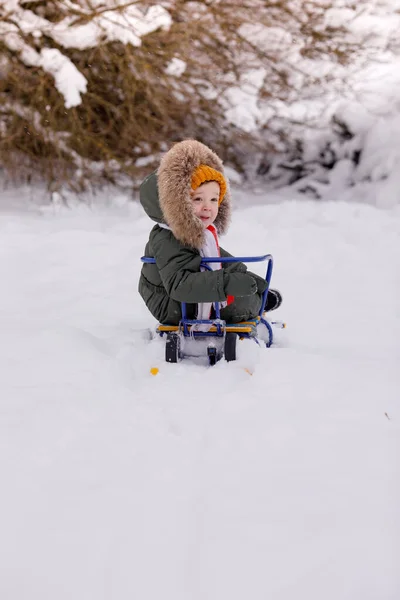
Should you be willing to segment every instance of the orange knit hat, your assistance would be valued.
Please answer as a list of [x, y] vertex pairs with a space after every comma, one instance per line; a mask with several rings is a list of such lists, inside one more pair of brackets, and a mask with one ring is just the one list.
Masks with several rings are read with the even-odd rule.
[[220, 186], [220, 192], [218, 204], [219, 206], [222, 202], [227, 190], [227, 184], [225, 178], [222, 173], [212, 168], [207, 165], [202, 164], [196, 168], [192, 175], [191, 184], [192, 189], [195, 190], [201, 185], [206, 182], [212, 181], [216, 181]]

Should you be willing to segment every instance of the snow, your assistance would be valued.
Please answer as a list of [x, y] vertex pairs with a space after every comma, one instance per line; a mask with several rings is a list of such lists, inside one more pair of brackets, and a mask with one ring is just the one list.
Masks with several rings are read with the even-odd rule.
[[[398, 113], [373, 117], [367, 113], [364, 106], [351, 103], [344, 103], [338, 107], [336, 115], [348, 128], [354, 136], [349, 141], [335, 140], [333, 136], [325, 131], [317, 137], [314, 133], [305, 137], [305, 161], [311, 163], [319, 159], [329, 140], [330, 148], [337, 160], [333, 168], [320, 173], [316, 172], [304, 177], [293, 185], [293, 189], [302, 190], [309, 188], [325, 200], [339, 200], [349, 202], [360, 202], [384, 208], [399, 206], [400, 166], [400, 153], [397, 139], [400, 134], [400, 118]], [[354, 154], [360, 152], [358, 164], [354, 164]]]
[[259, 122], [261, 113], [258, 104], [258, 93], [262, 87], [264, 79], [267, 73], [265, 69], [262, 68], [250, 70], [242, 77], [240, 87], [233, 86], [227, 89], [223, 96], [222, 103], [226, 107], [225, 114], [227, 121], [238, 126], [242, 131], [250, 132], [256, 129]]
[[[399, 206], [384, 210], [356, 203], [303, 201], [288, 189], [248, 200], [246, 190], [234, 189], [235, 207], [232, 229], [222, 245], [237, 255], [271, 252], [275, 259], [273, 282], [284, 294], [284, 303], [275, 316], [289, 322], [276, 347], [251, 353], [244, 350], [241, 364], [220, 363], [212, 369], [189, 360], [173, 366], [163, 362], [163, 341], [146, 339], [146, 329], [155, 325], [136, 291], [140, 262], [151, 225], [138, 204], [111, 196], [71, 208], [38, 205], [39, 189], [3, 190], [0, 217], [0, 331], [0, 596], [9, 600], [86, 599], [228, 599], [398, 600], [400, 592], [398, 569], [400, 530], [399, 501], [400, 217]], [[149, 373], [153, 366], [160, 368], [157, 377]]]
[[86, 93], [87, 87], [87, 80], [70, 60], [57, 49], [44, 48], [38, 53], [21, 39], [15, 26], [9, 28], [0, 23], [0, 34], [5, 33], [4, 38], [8, 46], [12, 50], [19, 51], [21, 59], [29, 66], [40, 66], [54, 77], [56, 89], [64, 96], [66, 109], [81, 104], [81, 94]]
[[[241, 33], [261, 50], [274, 52], [274, 66], [282, 70], [288, 78], [288, 92], [296, 90], [296, 94], [285, 103], [276, 98], [259, 98], [260, 85], [254, 81], [249, 84], [248, 78], [256, 69], [250, 68], [241, 78], [240, 85], [229, 88], [221, 98], [227, 121], [247, 132], [256, 132], [265, 128], [272, 134], [274, 119], [278, 119], [281, 128], [288, 128], [288, 121], [293, 123], [290, 133], [293, 138], [300, 129], [303, 136], [312, 123], [317, 130], [328, 126], [332, 116], [345, 100], [353, 114], [360, 104], [370, 116], [384, 115], [399, 107], [400, 58], [399, 51], [400, 2], [396, 0], [360, 0], [350, 9], [344, 1], [327, 2], [321, 35], [332, 27], [342, 28], [344, 40], [359, 50], [345, 66], [326, 55], [311, 59], [302, 54], [304, 39], [302, 35], [287, 31], [280, 27], [265, 27], [259, 24], [246, 24], [241, 27]], [[268, 80], [264, 88], [268, 93]]]
[[400, 23], [400, 16], [398, 13], [400, 6], [400, 2], [393, 2], [388, 6], [379, 6], [379, 3], [370, 2], [365, 6], [357, 9], [341, 8], [332, 8], [327, 10], [325, 16], [326, 25], [333, 27], [340, 27], [344, 25], [357, 39], [364, 38], [368, 40], [369, 44], [373, 44], [378, 47], [384, 47], [387, 42], [389, 36], [397, 34]]
[[165, 70], [166, 74], [174, 76], [179, 78], [185, 71], [187, 66], [186, 62], [182, 60], [177, 57], [173, 57], [169, 63], [168, 64]]
[[[312, 162], [330, 138], [338, 159], [333, 169], [306, 177], [289, 190], [245, 189], [237, 172], [227, 169], [233, 187], [234, 221], [222, 245], [236, 255], [272, 253], [275, 261], [273, 284], [283, 292], [284, 304], [273, 316], [288, 322], [288, 330], [277, 332], [277, 344], [267, 351], [248, 341], [239, 343], [239, 361], [208, 368], [201, 359], [165, 364], [163, 341], [148, 336], [155, 324], [137, 292], [140, 262], [152, 223], [122, 191], [109, 190], [82, 203], [61, 189], [50, 204], [43, 203], [44, 191], [37, 187], [2, 188], [0, 208], [0, 453], [0, 597], [9, 600], [125, 599], [290, 600], [397, 600], [400, 596], [399, 432], [400, 344], [399, 62], [393, 48], [399, 23], [399, 0], [369, 0], [356, 12], [341, 2], [326, 12], [326, 25], [346, 22], [348, 37], [368, 39], [375, 58], [361, 69], [359, 60], [352, 71], [335, 66], [335, 89], [291, 106], [280, 103], [260, 105], [257, 98], [266, 71], [251, 67], [239, 87], [231, 88], [221, 99], [230, 121], [248, 132], [268, 122], [274, 114], [303, 120], [320, 116], [321, 134], [306, 139], [305, 158]], [[101, 38], [139, 45], [142, 34], [170, 25], [169, 13], [158, 3], [145, 12], [128, 5], [123, 14], [106, 11], [85, 26], [65, 20], [55, 24], [34, 15], [17, 0], [6, 0], [1, 7], [13, 14], [26, 39], [49, 35], [63, 47], [90, 48]], [[6, 44], [29, 65], [40, 65], [52, 75], [67, 107], [79, 105], [87, 82], [60, 50], [45, 49], [39, 53], [21, 39], [15, 24], [2, 20], [0, 30]], [[300, 49], [281, 28], [250, 26], [242, 31], [259, 44], [281, 49], [282, 57], [295, 62]], [[324, 126], [334, 114], [347, 124], [355, 137], [340, 144]], [[179, 78], [187, 65], [177, 56], [166, 67], [166, 72]], [[297, 191], [304, 186], [312, 187], [325, 201], [306, 201]], [[306, 73], [318, 63], [305, 60], [299, 65]], [[141, 156], [136, 164], [145, 165], [155, 157]], [[333, 67], [328, 61], [317, 64], [325, 72]], [[300, 73], [290, 81], [294, 87], [303, 81]], [[102, 0], [93, 0], [91, 6], [108, 7]], [[359, 165], [352, 158], [362, 148]], [[264, 275], [261, 264], [251, 267]]]
[[126, 6], [123, 12], [105, 11], [85, 25], [74, 25], [75, 19], [67, 18], [56, 25], [52, 31], [52, 37], [66, 48], [70, 47], [82, 49], [94, 47], [104, 40], [109, 41], [119, 41], [124, 44], [141, 45], [141, 37], [160, 28], [169, 29], [172, 20], [168, 12], [160, 5], [154, 5], [149, 8], [145, 14], [138, 8], [134, 6]]
[[41, 66], [54, 77], [56, 87], [60, 93], [65, 97], [65, 106], [67, 109], [81, 104], [81, 95], [87, 92], [87, 80], [78, 70], [72, 62], [57, 49], [44, 48], [40, 51], [42, 60], [40, 62]]

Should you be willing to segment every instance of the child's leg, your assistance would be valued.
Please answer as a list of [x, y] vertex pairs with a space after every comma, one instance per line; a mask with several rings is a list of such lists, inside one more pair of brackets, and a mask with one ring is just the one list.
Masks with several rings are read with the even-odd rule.
[[256, 317], [259, 313], [262, 301], [262, 294], [258, 292], [251, 296], [239, 297], [235, 298], [234, 302], [221, 310], [221, 318], [228, 323], [236, 323], [249, 320]]
[[[234, 302], [221, 310], [221, 318], [225, 320], [228, 323], [236, 323], [252, 319], [258, 316], [260, 311], [262, 300], [262, 293], [258, 292], [255, 295], [235, 298]], [[278, 290], [271, 289], [268, 293], [267, 300], [264, 310], [267, 312], [277, 309], [282, 302], [282, 296]]]

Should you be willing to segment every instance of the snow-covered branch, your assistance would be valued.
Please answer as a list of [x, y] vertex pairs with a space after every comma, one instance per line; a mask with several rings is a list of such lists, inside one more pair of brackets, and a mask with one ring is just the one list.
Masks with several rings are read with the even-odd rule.
[[[0, 38], [10, 50], [17, 52], [21, 60], [28, 66], [38, 66], [53, 76], [56, 88], [64, 96], [66, 109], [79, 105], [81, 101], [81, 95], [87, 91], [87, 81], [67, 55], [63, 54], [60, 48], [82, 50], [96, 47], [99, 43], [116, 42], [140, 46], [142, 37], [160, 28], [168, 29], [171, 24], [171, 17], [161, 5], [153, 5], [144, 12], [132, 2], [117, 3], [113, 2], [113, 6], [105, 7], [103, 2], [92, 3], [92, 12], [72, 2], [65, 3], [75, 14], [66, 16], [56, 23], [42, 17], [30, 10], [24, 8], [24, 3], [17, 0], [5, 0], [0, 8]], [[53, 40], [59, 48], [44, 48], [39, 52], [34, 48], [43, 36]], [[83, 15], [89, 20], [81, 25]]]

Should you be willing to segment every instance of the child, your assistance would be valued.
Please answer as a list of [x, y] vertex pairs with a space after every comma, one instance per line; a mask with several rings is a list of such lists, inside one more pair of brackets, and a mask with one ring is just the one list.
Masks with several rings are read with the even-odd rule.
[[[196, 140], [186, 140], [174, 145], [162, 158], [158, 171], [151, 174], [143, 182], [140, 189], [140, 201], [148, 216], [157, 223], [150, 233], [150, 237], [145, 249], [145, 256], [155, 258], [155, 264], [143, 264], [138, 290], [152, 315], [161, 323], [177, 325], [181, 318], [181, 302], [187, 303], [187, 319], [209, 319], [215, 315], [212, 303], [221, 302], [221, 318], [231, 324], [256, 317], [259, 312], [266, 283], [264, 279], [248, 271], [244, 263], [221, 263], [209, 263], [212, 271], [200, 266], [202, 257], [232, 256], [219, 246], [218, 235], [226, 232], [230, 220], [231, 210], [230, 194], [221, 159], [209, 148]], [[266, 310], [275, 310], [281, 303], [282, 299], [279, 291], [269, 290]]]

